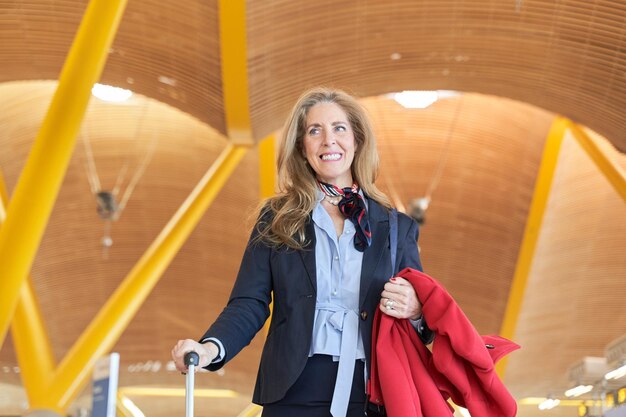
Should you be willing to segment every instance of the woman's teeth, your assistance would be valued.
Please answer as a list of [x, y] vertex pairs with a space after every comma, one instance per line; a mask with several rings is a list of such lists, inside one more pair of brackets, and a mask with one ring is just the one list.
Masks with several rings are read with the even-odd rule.
[[340, 159], [341, 155], [342, 154], [336, 153], [332, 153], [334, 154], [325, 154], [321, 156], [321, 159], [325, 161], [329, 161], [336, 160]]

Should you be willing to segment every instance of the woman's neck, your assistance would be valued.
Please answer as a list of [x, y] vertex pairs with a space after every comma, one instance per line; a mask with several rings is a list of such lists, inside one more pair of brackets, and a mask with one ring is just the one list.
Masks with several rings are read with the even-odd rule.
[[328, 180], [326, 179], [322, 179], [318, 177], [317, 180], [324, 183], [333, 185], [341, 189], [351, 187], [353, 186], [354, 182], [351, 177], [346, 179], [332, 179]]

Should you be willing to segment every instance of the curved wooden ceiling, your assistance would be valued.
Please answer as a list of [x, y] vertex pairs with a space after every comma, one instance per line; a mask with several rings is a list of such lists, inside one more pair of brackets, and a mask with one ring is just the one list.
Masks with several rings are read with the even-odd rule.
[[[363, 97], [407, 89], [443, 89], [482, 93], [513, 98], [564, 115], [599, 132], [623, 152], [626, 148], [626, 69], [625, 26], [626, 2], [614, 0], [524, 1], [395, 1], [391, 3], [372, 0], [343, 2], [278, 0], [247, 2], [248, 71], [252, 128], [259, 139], [279, 127], [289, 106], [304, 88], [320, 84], [340, 86]], [[219, 25], [216, 1], [167, 4], [151, 0], [129, 1], [101, 81], [127, 88], [190, 113], [221, 132], [225, 132], [220, 69]], [[4, 3], [1, 20], [5, 29], [0, 54], [3, 65], [0, 81], [56, 79], [86, 5], [85, 1], [53, 0]]]
[[[290, 105], [305, 87], [321, 84], [340, 87], [363, 97], [378, 131], [382, 161], [380, 184], [400, 205], [425, 194], [440, 164], [446, 160], [419, 240], [425, 269], [445, 284], [482, 334], [499, 332], [545, 141], [555, 114], [561, 114], [598, 132], [608, 140], [589, 132], [617, 164], [626, 169], [626, 157], [612, 149], [626, 150], [626, 1], [350, 1], [251, 1], [247, 2], [248, 79], [252, 129], [257, 140], [280, 128]], [[152, 0], [129, 1], [102, 77], [104, 83], [129, 88], [137, 93], [130, 103], [118, 107], [92, 100], [74, 155], [31, 273], [58, 359], [62, 357], [227, 143], [220, 61], [219, 19], [216, 0], [166, 4]], [[626, 277], [625, 203], [571, 138], [565, 139], [515, 338], [524, 348], [511, 356], [505, 381], [517, 398], [547, 395], [553, 387], [564, 388], [567, 366], [587, 355], [603, 356], [602, 348], [625, 330], [608, 323], [623, 323], [626, 313], [619, 290]], [[196, 336], [220, 311], [227, 297], [247, 235], [246, 220], [258, 202], [257, 149], [251, 149], [115, 347], [122, 355], [121, 385], [183, 386], [182, 377], [164, 369], [173, 340]], [[87, 2], [63, 0], [0, 3], [0, 125], [0, 167], [10, 190], [14, 187], [55, 87], [56, 80]], [[154, 152], [122, 216], [112, 227], [113, 246], [105, 259], [100, 242], [104, 230], [89, 185], [85, 144], [91, 145], [102, 188], [113, 187], [119, 177], [125, 185], [152, 148]], [[200, 387], [233, 389], [242, 395], [239, 399], [210, 402], [221, 406], [211, 415], [236, 416], [250, 396], [262, 341], [260, 337], [220, 374], [197, 378]], [[406, 89], [433, 89], [466, 91], [423, 110], [406, 110], [382, 94]], [[10, 336], [0, 350], [0, 382], [17, 386], [20, 377], [11, 370], [16, 362]], [[149, 416], [183, 413], [183, 399], [151, 401], [135, 398]], [[20, 408], [0, 395], [0, 411]], [[160, 371], [147, 371], [146, 361], [160, 361]], [[537, 408], [521, 407], [519, 416], [532, 416]], [[572, 415], [576, 410], [564, 407], [551, 415]]]

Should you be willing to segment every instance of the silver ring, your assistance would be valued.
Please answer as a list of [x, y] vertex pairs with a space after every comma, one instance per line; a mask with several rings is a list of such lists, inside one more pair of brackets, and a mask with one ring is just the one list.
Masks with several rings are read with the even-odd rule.
[[388, 299], [385, 304], [385, 307], [389, 310], [393, 310], [394, 301], [390, 299]]

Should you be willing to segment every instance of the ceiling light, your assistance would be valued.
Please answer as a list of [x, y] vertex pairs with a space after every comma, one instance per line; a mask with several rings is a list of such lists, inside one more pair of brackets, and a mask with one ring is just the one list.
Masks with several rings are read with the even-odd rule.
[[164, 84], [174, 87], [177, 85], [177, 80], [174, 78], [161, 75], [161, 76], [158, 77], [158, 81]]
[[108, 102], [123, 102], [129, 99], [133, 95], [132, 91], [125, 89], [117, 87], [101, 84], [96, 83], [92, 88], [92, 94], [101, 100]]
[[620, 367], [609, 372], [605, 374], [604, 378], [607, 380], [611, 380], [611, 379], [615, 380], [623, 377], [626, 376], [626, 364]]
[[157, 372], [161, 369], [162, 365], [163, 364], [159, 361], [155, 361], [154, 363], [153, 361], [152, 369], [151, 367], [152, 372]]
[[434, 103], [438, 100], [439, 96], [438, 91], [410, 91], [406, 90], [399, 93], [394, 93], [394, 99], [405, 108], [416, 109], [422, 109], [426, 108]]
[[589, 392], [593, 389], [593, 385], [580, 385], [565, 391], [565, 396], [570, 397], [576, 397]]
[[553, 408], [559, 405], [560, 401], [559, 399], [547, 398], [537, 406], [541, 410], [548, 410]]

